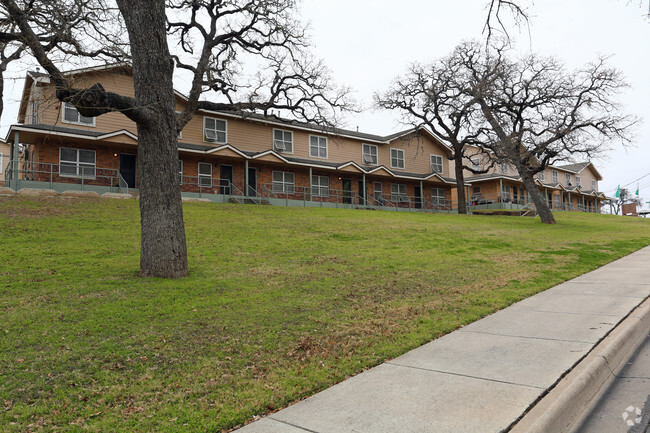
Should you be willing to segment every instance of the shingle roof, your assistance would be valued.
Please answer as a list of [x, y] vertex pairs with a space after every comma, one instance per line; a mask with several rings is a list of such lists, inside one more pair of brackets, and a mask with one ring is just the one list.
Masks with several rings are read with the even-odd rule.
[[24, 125], [19, 125], [27, 128], [33, 129], [51, 132], [65, 133], [79, 135], [84, 135], [92, 137], [96, 137], [108, 134], [107, 133], [98, 131], [81, 129], [64, 127], [42, 124], [28, 124]]
[[563, 169], [563, 170], [572, 171], [577, 173], [581, 171], [589, 165], [592, 163], [588, 162], [583, 162], [581, 163], [577, 163], [559, 166], [556, 166], [556, 168]]

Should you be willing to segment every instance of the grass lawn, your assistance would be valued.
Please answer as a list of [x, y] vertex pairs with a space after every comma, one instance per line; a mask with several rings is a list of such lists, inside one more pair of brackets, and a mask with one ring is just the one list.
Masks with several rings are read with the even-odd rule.
[[650, 220], [605, 215], [557, 213], [557, 226], [543, 226], [537, 218], [471, 216], [193, 203], [184, 205], [191, 276], [178, 281], [139, 278], [139, 218], [137, 201], [61, 199], [0, 198], [0, 234], [2, 241], [0, 268], [0, 427], [3, 432], [47, 431], [58, 432], [217, 432], [240, 425], [254, 416], [273, 411], [517, 301], [650, 244]]

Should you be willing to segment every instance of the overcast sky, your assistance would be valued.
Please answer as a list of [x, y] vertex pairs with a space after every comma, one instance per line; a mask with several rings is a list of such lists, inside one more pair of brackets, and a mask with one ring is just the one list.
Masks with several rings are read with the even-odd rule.
[[[486, 16], [486, 0], [404, 0], [396, 1], [376, 0], [372, 2], [356, 0], [303, 0], [301, 11], [303, 20], [310, 23], [314, 54], [324, 60], [338, 83], [350, 85], [355, 91], [355, 98], [367, 108], [362, 114], [348, 117], [345, 127], [375, 134], [389, 134], [402, 129], [398, 113], [371, 110], [373, 92], [386, 90], [393, 78], [404, 72], [408, 64], [415, 61], [428, 62], [448, 54], [461, 41], [484, 37], [482, 31]], [[509, 27], [519, 50], [557, 56], [571, 68], [576, 68], [602, 55], [612, 55], [609, 64], [622, 70], [632, 89], [620, 98], [630, 113], [647, 118], [638, 129], [634, 147], [626, 150], [619, 147], [608, 153], [606, 159], [594, 161], [604, 179], [600, 186], [601, 190], [613, 196], [618, 184], [636, 190], [636, 179], [649, 175], [639, 181], [643, 201], [650, 201], [650, 63], [650, 22], [643, 16], [648, 4], [640, 0], [560, 0], [520, 0], [531, 15], [530, 27]], [[18, 103], [23, 84], [24, 70], [15, 69], [9, 71], [5, 86], [5, 110], [1, 119], [0, 130], [3, 136], [10, 125], [16, 122]]]
[[[386, 90], [393, 78], [404, 72], [407, 65], [413, 61], [428, 62], [448, 54], [462, 41], [485, 37], [482, 33], [486, 17], [485, 0], [404, 0], [396, 1], [376, 0], [371, 3], [351, 0], [305, 0], [302, 7], [303, 18], [310, 22], [315, 54], [325, 60], [337, 81], [351, 85], [356, 91], [356, 98], [367, 106], [371, 106], [373, 92]], [[517, 50], [557, 56], [571, 69], [579, 67], [601, 55], [612, 55], [609, 64], [622, 70], [632, 89], [620, 98], [629, 112], [648, 119], [638, 128], [634, 147], [626, 150], [619, 146], [608, 154], [606, 159], [594, 161], [603, 178], [600, 189], [613, 196], [617, 186], [632, 183], [629, 187], [636, 191], [636, 179], [650, 173], [650, 57], [650, 23], [643, 15], [648, 5], [640, 6], [640, 1], [612, 0], [521, 0], [531, 15], [530, 28], [511, 28], [511, 36], [515, 38]], [[361, 115], [349, 117], [346, 127], [371, 133], [388, 134], [403, 128], [397, 113], [368, 110]], [[650, 202], [650, 175], [640, 180], [640, 195]]]

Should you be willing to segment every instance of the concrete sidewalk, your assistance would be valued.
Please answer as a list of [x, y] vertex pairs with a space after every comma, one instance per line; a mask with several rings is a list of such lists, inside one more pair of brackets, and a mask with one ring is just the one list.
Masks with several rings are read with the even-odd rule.
[[513, 424], [609, 333], [620, 322], [650, 295], [650, 246], [638, 252], [568, 282], [552, 288], [345, 381], [307, 399], [237, 430], [242, 433], [367, 432], [501, 432]]

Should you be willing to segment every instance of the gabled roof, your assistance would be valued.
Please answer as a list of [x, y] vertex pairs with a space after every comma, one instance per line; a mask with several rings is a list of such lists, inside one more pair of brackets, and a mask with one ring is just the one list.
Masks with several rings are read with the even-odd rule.
[[553, 166], [553, 168], [562, 169], [560, 170], [568, 171], [573, 173], [578, 174], [588, 167], [590, 167], [593, 172], [596, 176], [598, 180], [602, 180], [602, 176], [600, 174], [596, 169], [592, 162], [584, 162], [580, 163], [577, 163], [560, 166]]

